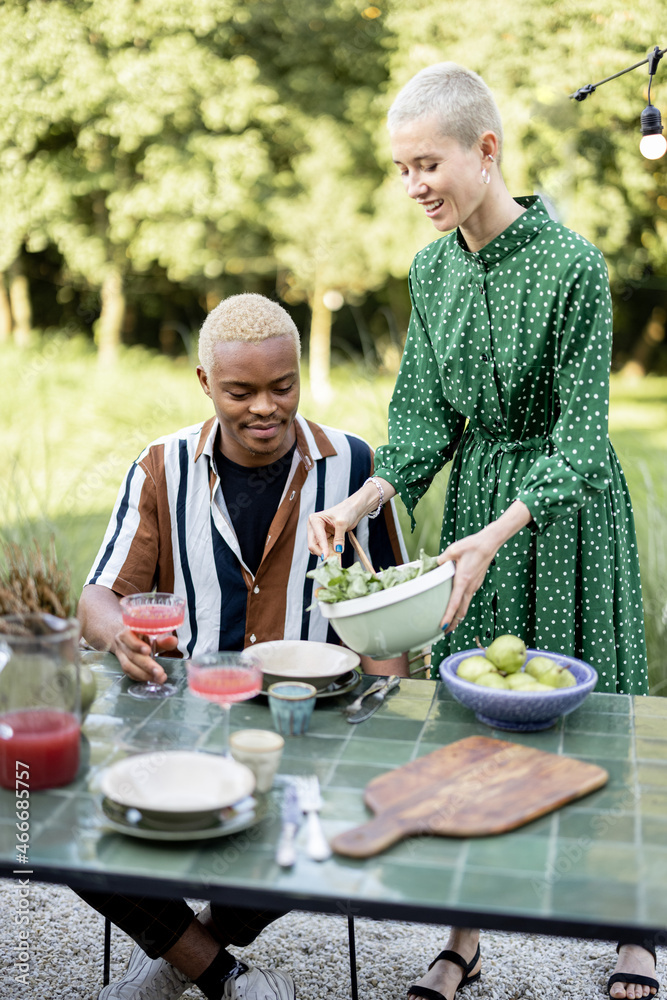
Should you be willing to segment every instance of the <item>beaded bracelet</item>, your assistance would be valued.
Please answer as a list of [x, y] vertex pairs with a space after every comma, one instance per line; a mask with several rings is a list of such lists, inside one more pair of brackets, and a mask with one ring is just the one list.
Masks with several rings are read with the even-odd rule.
[[378, 507], [373, 511], [367, 515], [369, 519], [373, 519], [379, 516], [382, 510], [384, 503], [384, 489], [379, 479], [375, 477], [368, 477], [363, 485], [370, 482], [374, 484], [378, 491], [379, 495], [379, 500]]

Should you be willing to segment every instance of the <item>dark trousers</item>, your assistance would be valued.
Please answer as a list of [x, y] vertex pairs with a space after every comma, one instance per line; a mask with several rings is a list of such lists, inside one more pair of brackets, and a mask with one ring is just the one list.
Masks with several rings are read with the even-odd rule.
[[[182, 899], [165, 899], [75, 890], [77, 895], [126, 933], [153, 959], [163, 956], [179, 939], [187, 929], [195, 917], [194, 910]], [[211, 915], [223, 946], [232, 945], [239, 947], [249, 945], [267, 925], [288, 911], [255, 910], [239, 907], [228, 907], [213, 903], [211, 907]]]

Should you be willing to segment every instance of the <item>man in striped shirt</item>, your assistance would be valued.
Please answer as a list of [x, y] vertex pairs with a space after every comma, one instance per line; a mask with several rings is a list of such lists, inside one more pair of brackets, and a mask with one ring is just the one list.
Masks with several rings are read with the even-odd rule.
[[[187, 657], [221, 649], [240, 649], [258, 642], [284, 638], [338, 642], [317, 608], [310, 610], [313, 584], [305, 574], [317, 564], [307, 547], [308, 515], [336, 504], [358, 489], [373, 472], [372, 449], [358, 436], [315, 424], [298, 415], [300, 342], [296, 326], [283, 308], [260, 295], [236, 295], [222, 302], [206, 319], [200, 335], [198, 376], [203, 390], [212, 400], [216, 416], [149, 444], [131, 467], [120, 490], [108, 529], [81, 597], [78, 612], [83, 635], [93, 647], [114, 651], [125, 673], [137, 680], [164, 682], [166, 673], [151, 657], [146, 641], [122, 625], [119, 597], [154, 589], [183, 595], [188, 602], [185, 622], [176, 635], [160, 639], [161, 651]], [[148, 995], [178, 998], [193, 980], [210, 1000], [236, 1000], [257, 994], [282, 1000], [294, 998], [292, 979], [284, 973], [244, 967], [226, 949], [227, 944], [246, 945], [278, 914], [212, 905], [197, 919], [184, 900], [152, 900], [85, 892], [80, 895], [137, 941], [125, 979], [102, 990], [99, 1000], [138, 1000]], [[375, 520], [364, 519], [356, 528], [359, 540], [377, 568], [407, 561], [393, 506], [387, 503]], [[407, 674], [407, 657], [363, 665], [370, 672]], [[342, 553], [344, 565], [352, 561], [352, 546]]]
[[[370, 447], [356, 435], [316, 425], [299, 415], [298, 330], [280, 305], [256, 294], [228, 298], [210, 314], [202, 328], [198, 374], [203, 390], [213, 400], [216, 416], [153, 442], [133, 463], [120, 490], [107, 532], [81, 597], [79, 612], [84, 636], [94, 647], [112, 650], [129, 676], [146, 681], [154, 670], [160, 682], [165, 676], [149, 657], [147, 645], [122, 626], [118, 597], [154, 589], [184, 595], [189, 608], [178, 636], [163, 640], [161, 649], [188, 656], [221, 649], [238, 649], [263, 641], [284, 638], [339, 642], [318, 609], [311, 610], [313, 582], [306, 575], [318, 558], [307, 551], [307, 515], [334, 505], [360, 487], [372, 472], [373, 459]], [[407, 560], [393, 505], [386, 504], [377, 520], [363, 519], [356, 531], [374, 566], [384, 568]], [[393, 665], [364, 662], [367, 672], [386, 672]], [[342, 563], [353, 560], [352, 548], [346, 545]]]

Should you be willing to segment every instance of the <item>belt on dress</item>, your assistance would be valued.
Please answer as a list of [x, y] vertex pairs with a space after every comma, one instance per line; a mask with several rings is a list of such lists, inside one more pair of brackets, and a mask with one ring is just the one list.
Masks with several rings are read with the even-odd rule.
[[549, 437], [534, 437], [518, 440], [503, 440], [489, 433], [486, 429], [479, 426], [468, 426], [472, 436], [481, 439], [490, 444], [493, 448], [494, 452], [499, 451], [507, 452], [511, 453], [523, 451], [531, 451], [542, 450], [549, 441]]
[[507, 441], [496, 437], [481, 427], [469, 425], [471, 436], [478, 441], [483, 441], [491, 446], [490, 450], [486, 457], [483, 470], [483, 476], [488, 482], [490, 492], [495, 492], [499, 471], [498, 458], [504, 453], [512, 453], [534, 451], [542, 451], [549, 442], [549, 438], [532, 437], [520, 440], [513, 440]]

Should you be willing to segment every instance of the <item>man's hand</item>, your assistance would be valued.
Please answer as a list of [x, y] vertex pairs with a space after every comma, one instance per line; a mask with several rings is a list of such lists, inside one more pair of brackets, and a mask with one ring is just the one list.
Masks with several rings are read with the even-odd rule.
[[[86, 585], [78, 604], [77, 615], [81, 624], [82, 634], [92, 647], [99, 650], [108, 650], [116, 655], [124, 672], [133, 679], [142, 682], [153, 681], [157, 683], [165, 683], [167, 673], [151, 658], [151, 646], [147, 640], [123, 625], [119, 595], [102, 585]], [[177, 648], [178, 640], [176, 636], [168, 635], [157, 639], [158, 653], [170, 652]]]
[[[137, 681], [145, 682], [152, 681], [159, 684], [164, 683], [167, 678], [166, 671], [151, 657], [151, 646], [146, 640], [128, 628], [125, 627], [114, 636], [109, 650], [116, 655], [123, 670], [128, 676]], [[177, 647], [178, 641], [176, 636], [163, 636], [158, 639], [156, 644], [158, 653], [171, 652]]]

